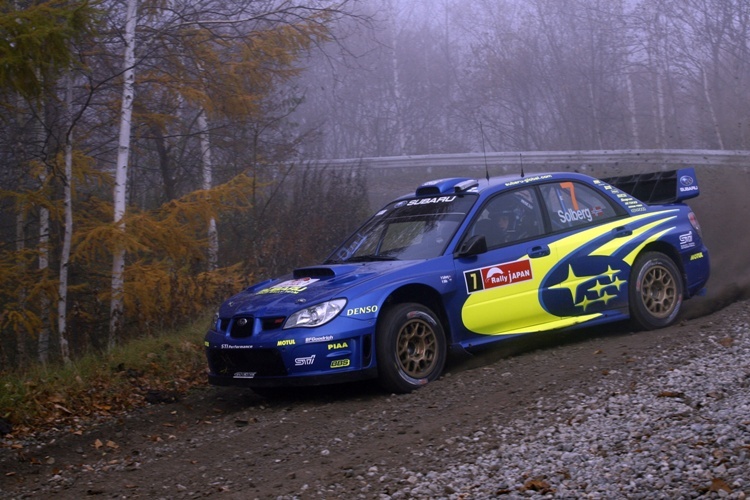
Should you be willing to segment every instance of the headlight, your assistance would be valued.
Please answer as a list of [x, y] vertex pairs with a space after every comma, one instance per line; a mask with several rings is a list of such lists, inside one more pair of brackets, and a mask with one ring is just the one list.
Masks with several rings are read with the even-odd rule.
[[286, 321], [283, 327], [285, 329], [297, 327], [315, 327], [320, 326], [334, 319], [343, 309], [346, 303], [346, 299], [337, 299], [319, 304], [301, 310], [291, 315]]

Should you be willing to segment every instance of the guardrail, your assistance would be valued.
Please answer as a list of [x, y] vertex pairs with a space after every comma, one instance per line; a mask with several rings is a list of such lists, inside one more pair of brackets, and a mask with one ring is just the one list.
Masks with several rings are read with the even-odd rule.
[[583, 150], [581, 151], [542, 151], [502, 152], [420, 155], [319, 160], [310, 162], [310, 166], [345, 167], [360, 165], [372, 168], [464, 167], [478, 167], [486, 165], [525, 165], [543, 166], [617, 165], [664, 165], [673, 166], [677, 165], [706, 166], [750, 166], [750, 151], [741, 150]]

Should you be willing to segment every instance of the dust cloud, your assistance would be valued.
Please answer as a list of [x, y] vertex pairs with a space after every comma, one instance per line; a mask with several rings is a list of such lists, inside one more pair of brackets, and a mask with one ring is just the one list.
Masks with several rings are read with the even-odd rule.
[[724, 167], [695, 167], [701, 192], [700, 197], [687, 201], [696, 215], [701, 226], [704, 241], [709, 250], [711, 261], [711, 276], [707, 285], [707, 294], [703, 297], [697, 297], [685, 302], [685, 313], [688, 318], [710, 313], [722, 308], [734, 301], [750, 298], [750, 167]]

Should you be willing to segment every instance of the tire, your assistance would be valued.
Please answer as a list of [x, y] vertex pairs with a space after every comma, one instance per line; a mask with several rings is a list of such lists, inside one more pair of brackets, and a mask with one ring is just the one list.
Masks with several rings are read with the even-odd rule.
[[637, 258], [631, 272], [629, 291], [630, 311], [632, 319], [637, 326], [646, 330], [658, 329], [672, 324], [680, 313], [683, 296], [683, 283], [681, 274], [674, 262], [664, 254], [657, 252], [647, 252]]
[[414, 303], [405, 303], [396, 305], [386, 310], [376, 332], [376, 352], [380, 384], [386, 390], [396, 393], [408, 393], [438, 378], [444, 369], [447, 349], [444, 329], [434, 312], [427, 307]]

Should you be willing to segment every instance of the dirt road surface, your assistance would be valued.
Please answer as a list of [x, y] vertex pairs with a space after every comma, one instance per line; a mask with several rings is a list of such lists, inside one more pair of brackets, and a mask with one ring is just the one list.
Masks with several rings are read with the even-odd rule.
[[[76, 434], [62, 430], [36, 444], [17, 449], [0, 448], [0, 496], [4, 498], [47, 497], [53, 493], [59, 498], [198, 498], [202, 497], [239, 498], [313, 497], [331, 485], [354, 496], [375, 497], [388, 493], [390, 485], [382, 478], [400, 467], [426, 471], [445, 466], [421, 455], [421, 449], [440, 450], [452, 435], [469, 435], [491, 422], [523, 418], [539, 398], [553, 399], [573, 390], [585, 391], [607, 377], [620, 377], [623, 386], [637, 382], [653, 353], [709, 344], [717, 324], [731, 324], [734, 313], [748, 307], [750, 231], [748, 197], [750, 178], [747, 171], [698, 171], [703, 194], [691, 204], [698, 215], [712, 258], [713, 272], [708, 296], [689, 301], [680, 323], [657, 332], [633, 332], [626, 324], [555, 334], [514, 342], [471, 359], [453, 361], [441, 379], [409, 395], [384, 394], [374, 383], [316, 388], [287, 393], [284, 397], [266, 399], [242, 389], [202, 387], [177, 402], [153, 405]], [[452, 460], [447, 450], [442, 462]]]

